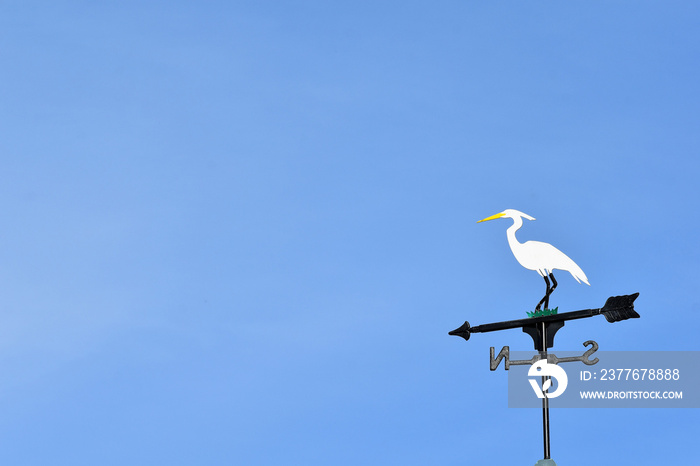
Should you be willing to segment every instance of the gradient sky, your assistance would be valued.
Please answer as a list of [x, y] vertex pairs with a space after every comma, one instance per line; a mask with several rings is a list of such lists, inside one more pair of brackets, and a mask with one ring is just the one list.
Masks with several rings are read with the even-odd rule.
[[[598, 317], [568, 324], [557, 336], [555, 349], [580, 351], [584, 340], [595, 339], [603, 350], [699, 350], [698, 243], [700, 184], [700, 5], [689, 1], [527, 2], [119, 1], [0, 1], [0, 216], [0, 463], [11, 465], [400, 465], [533, 464], [542, 456], [540, 411], [507, 408], [507, 374], [488, 371], [489, 346], [528, 350], [532, 340], [518, 330], [474, 336], [468, 343], [446, 334], [467, 320], [474, 324], [525, 317], [543, 294], [542, 279], [515, 262], [506, 242], [507, 221], [475, 222], [510, 207], [532, 215], [518, 236], [553, 243], [581, 265], [592, 286], [580, 285], [563, 272], [551, 303], [562, 311], [600, 307], [608, 296], [641, 292], [635, 306], [643, 318], [611, 325]], [[552, 457], [560, 464], [697, 464], [698, 411], [690, 409], [554, 409], [552, 413]]]

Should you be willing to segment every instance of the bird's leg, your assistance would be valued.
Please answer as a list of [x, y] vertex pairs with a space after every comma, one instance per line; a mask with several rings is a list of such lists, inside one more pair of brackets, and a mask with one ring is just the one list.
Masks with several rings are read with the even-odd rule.
[[550, 289], [549, 294], [551, 295], [557, 286], [558, 285], [553, 273], [550, 273], [549, 276], [550, 277], [552, 281], [552, 285]]
[[548, 279], [547, 276], [544, 277], [547, 287], [546, 293], [544, 299], [544, 309], [548, 309], [549, 307], [549, 295], [551, 294], [552, 288]]
[[549, 285], [549, 281], [547, 281], [547, 277], [545, 275], [545, 282], [546, 280], [548, 286], [545, 297], [543, 298], [544, 300], [544, 307], [545, 309], [549, 309], [549, 297], [557, 286], [557, 284], [556, 280], [553, 275], [554, 274], [550, 272], [549, 277], [552, 279], [552, 283], [553, 281], [551, 288]]
[[537, 305], [535, 311], [539, 311], [540, 310], [543, 303], [545, 304], [545, 309], [547, 308], [548, 304], [548, 299], [550, 292], [551, 294], [550, 287], [550, 283], [547, 276], [543, 276], [543, 277], [546, 283], [546, 293], [545, 295], [540, 301]]

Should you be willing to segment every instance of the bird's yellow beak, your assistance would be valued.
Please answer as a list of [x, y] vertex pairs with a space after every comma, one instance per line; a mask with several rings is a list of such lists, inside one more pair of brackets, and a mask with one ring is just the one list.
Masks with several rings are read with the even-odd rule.
[[505, 213], [501, 212], [501, 213], [496, 214], [478, 221], [476, 222], [478, 223], [486, 221], [500, 218], [505, 216]]

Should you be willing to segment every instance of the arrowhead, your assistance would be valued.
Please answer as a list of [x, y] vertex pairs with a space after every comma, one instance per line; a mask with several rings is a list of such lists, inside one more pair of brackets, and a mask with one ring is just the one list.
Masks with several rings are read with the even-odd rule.
[[468, 321], [466, 321], [463, 325], [456, 329], [449, 332], [449, 335], [458, 336], [462, 337], [463, 338], [468, 341], [470, 337], [471, 329], [470, 325]]

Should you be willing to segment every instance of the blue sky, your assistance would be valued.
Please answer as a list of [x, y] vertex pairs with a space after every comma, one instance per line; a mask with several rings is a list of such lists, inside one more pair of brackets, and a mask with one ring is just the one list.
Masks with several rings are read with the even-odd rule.
[[[529, 337], [517, 331], [476, 335], [467, 343], [446, 333], [466, 320], [476, 324], [524, 317], [543, 294], [542, 278], [518, 265], [506, 245], [506, 221], [474, 222], [511, 207], [536, 217], [519, 232], [519, 239], [552, 242], [578, 263], [590, 279], [590, 288], [561, 273], [551, 304], [565, 310], [600, 307], [608, 296], [641, 292], [635, 306], [643, 319], [611, 325], [599, 318], [568, 324], [557, 336], [555, 349], [579, 351], [584, 340], [595, 339], [603, 350], [698, 350], [698, 235], [700, 91], [700, 7], [692, 2], [356, 2], [7, 1], [0, 5], [1, 240], [0, 255], [0, 460], [13, 465], [182, 465], [532, 464], [541, 457], [540, 411], [507, 408], [507, 373], [488, 371], [488, 347], [529, 350]], [[646, 464], [698, 462], [696, 410], [571, 410], [552, 410], [552, 456], [560, 464]]]

